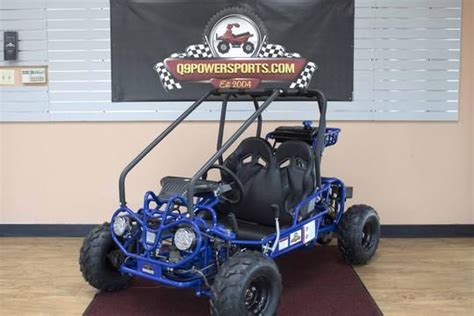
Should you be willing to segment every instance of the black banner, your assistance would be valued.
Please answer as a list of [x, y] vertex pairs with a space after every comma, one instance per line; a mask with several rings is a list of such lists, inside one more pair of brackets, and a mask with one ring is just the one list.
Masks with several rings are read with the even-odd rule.
[[112, 101], [173, 101], [193, 100], [212, 87], [237, 88], [263, 88], [267, 87], [316, 88], [322, 90], [331, 101], [348, 101], [352, 100], [353, 82], [354, 4], [354, 0], [308, 0], [304, 1], [280, 0], [237, 1], [223, 0], [208, 1], [186, 0], [111, 0]]

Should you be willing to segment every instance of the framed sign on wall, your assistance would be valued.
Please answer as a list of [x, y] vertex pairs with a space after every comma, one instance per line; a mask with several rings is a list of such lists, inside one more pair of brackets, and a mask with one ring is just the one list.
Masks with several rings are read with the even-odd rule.
[[354, 0], [274, 1], [233, 1], [229, 0], [211, 1], [186, 1], [172, 2], [165, 0], [111, 0], [112, 96], [113, 101], [179, 101], [195, 99], [213, 86], [217, 88], [248, 88], [265, 87], [298, 88], [317, 88], [323, 90], [330, 100], [341, 101], [351, 101], [353, 92]]

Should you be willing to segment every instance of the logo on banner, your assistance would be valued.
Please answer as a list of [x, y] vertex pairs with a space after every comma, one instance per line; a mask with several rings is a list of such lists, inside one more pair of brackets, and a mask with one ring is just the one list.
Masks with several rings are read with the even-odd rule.
[[226, 88], [249, 89], [256, 88], [260, 83], [271, 82], [288, 82], [289, 88], [307, 88], [317, 67], [314, 62], [308, 61], [299, 54], [294, 52], [287, 52], [284, 46], [270, 43], [266, 29], [259, 17], [249, 10], [242, 8], [230, 8], [222, 11], [213, 16], [205, 28], [202, 43], [188, 46], [184, 52], [171, 54], [169, 58], [155, 64], [154, 68], [158, 75], [165, 91], [169, 91], [182, 88], [181, 82], [208, 82], [216, 88]]

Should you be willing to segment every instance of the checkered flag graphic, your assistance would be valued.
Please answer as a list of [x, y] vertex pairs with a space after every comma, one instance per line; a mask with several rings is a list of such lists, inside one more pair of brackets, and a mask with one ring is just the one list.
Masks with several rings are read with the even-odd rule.
[[174, 53], [170, 55], [170, 58], [185, 58], [189, 56], [185, 53]]
[[258, 57], [267, 58], [279, 58], [284, 57], [285, 53], [285, 49], [283, 46], [276, 44], [269, 44], [265, 42], [262, 46], [259, 52]]
[[[170, 55], [170, 58], [191, 58], [196, 59], [209, 58], [213, 57], [211, 50], [207, 44], [198, 44], [196, 45], [192, 45], [187, 47], [185, 53], [174, 53]], [[182, 89], [181, 84], [175, 80], [170, 72], [168, 71], [163, 62], [159, 62], [155, 64], [154, 69], [158, 74], [163, 87], [165, 91], [169, 91], [175, 89]]]
[[289, 58], [301, 58], [301, 55], [298, 53], [289, 53], [285, 52], [284, 55], [284, 57]]
[[163, 87], [165, 91], [169, 91], [175, 89], [180, 89], [182, 88], [181, 84], [174, 79], [171, 73], [167, 70], [165, 66], [162, 62], [157, 62], [159, 63], [155, 64], [154, 69], [158, 74]]
[[210, 47], [206, 44], [199, 44], [195, 45], [191, 45], [186, 48], [186, 53], [187, 57], [192, 58], [198, 59], [207, 58], [212, 58], [213, 56]]
[[317, 68], [316, 64], [312, 62], [308, 62], [305, 66], [305, 67], [302, 71], [298, 77], [296, 81], [291, 83], [290, 86], [291, 89], [296, 88], [307, 88], [309, 85], [311, 81], [312, 76]]

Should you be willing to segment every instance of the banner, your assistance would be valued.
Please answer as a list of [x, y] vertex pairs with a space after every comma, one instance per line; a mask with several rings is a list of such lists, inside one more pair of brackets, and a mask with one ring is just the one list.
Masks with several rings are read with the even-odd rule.
[[353, 81], [354, 0], [263, 1], [229, 1], [111, 0], [112, 101], [146, 101], [193, 100], [211, 88], [226, 88], [247, 89], [276, 87], [281, 88], [316, 88], [322, 90], [330, 100], [348, 101], [352, 99]]

